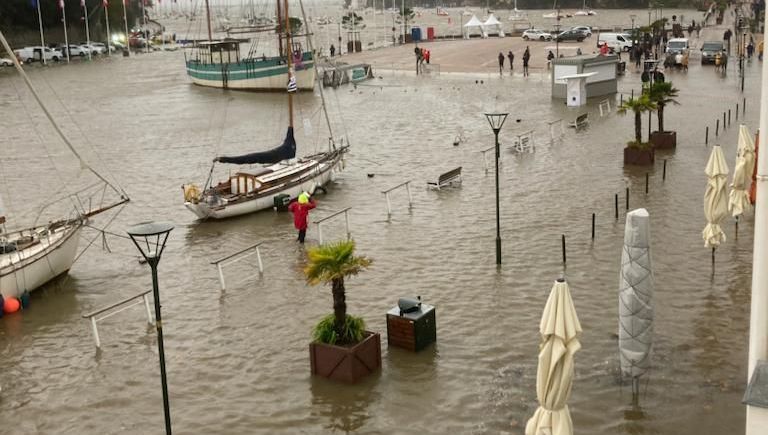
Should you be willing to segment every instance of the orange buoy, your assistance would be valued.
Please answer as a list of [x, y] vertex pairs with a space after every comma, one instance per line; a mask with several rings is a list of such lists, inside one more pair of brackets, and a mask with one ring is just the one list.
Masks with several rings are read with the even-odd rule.
[[3, 309], [4, 313], [10, 314], [18, 311], [21, 305], [19, 299], [12, 297], [4, 299]]

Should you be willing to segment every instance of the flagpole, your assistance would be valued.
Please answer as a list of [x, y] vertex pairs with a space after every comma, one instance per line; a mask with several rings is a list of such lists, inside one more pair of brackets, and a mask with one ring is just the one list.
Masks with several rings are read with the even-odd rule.
[[127, 0], [123, 0], [122, 2], [123, 6], [123, 13], [125, 29], [126, 41], [126, 47], [128, 55], [129, 57], [130, 55], [130, 37], [127, 19], [127, 11], [126, 4]]
[[86, 4], [86, 0], [81, 0], [81, 6], [83, 7], [86, 32], [88, 49], [88, 54], [89, 60], [92, 60], [92, 51], [90, 35], [89, 28], [89, 19], [87, 6]]
[[67, 24], [66, 19], [65, 4], [64, 0], [60, 0], [60, 4], [62, 13], [64, 29], [65, 47], [66, 56], [68, 64], [70, 61], [70, 48], [68, 43]]
[[103, 4], [105, 13], [106, 26], [107, 38], [107, 56], [111, 56], [111, 49], [110, 42], [111, 38], [109, 25], [108, 6], [108, 0], [104, 0]]
[[41, 47], [43, 47], [43, 50], [41, 52], [41, 60], [43, 64], [46, 64], [44, 48], [45, 48], [45, 44], [44, 37], [42, 22], [40, 4], [40, 0], [36, 0], [36, 4], [37, 8], [38, 16], [39, 27], [41, 40]]

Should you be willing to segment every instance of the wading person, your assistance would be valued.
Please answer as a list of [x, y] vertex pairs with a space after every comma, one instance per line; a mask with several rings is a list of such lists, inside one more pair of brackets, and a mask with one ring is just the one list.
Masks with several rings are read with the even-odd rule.
[[307, 225], [308, 227], [307, 221], [308, 215], [310, 210], [315, 208], [316, 206], [314, 199], [310, 199], [310, 195], [306, 192], [302, 192], [298, 197], [297, 201], [291, 202], [288, 208], [293, 214], [294, 218], [294, 225], [298, 232], [298, 237], [297, 239], [299, 243], [303, 244], [305, 240]]
[[501, 76], [503, 73], [503, 69], [505, 58], [504, 54], [501, 51], [498, 55], [499, 71]]
[[513, 70], [514, 53], [510, 50], [508, 53], [507, 57], [508, 57], [510, 69], [511, 73]]
[[529, 76], [528, 67], [529, 66], [530, 54], [529, 48], [527, 45], [523, 55], [523, 68], [524, 76]]
[[334, 57], [335, 53], [336, 50], [334, 45], [332, 44], [331, 43], [330, 50], [330, 57]]

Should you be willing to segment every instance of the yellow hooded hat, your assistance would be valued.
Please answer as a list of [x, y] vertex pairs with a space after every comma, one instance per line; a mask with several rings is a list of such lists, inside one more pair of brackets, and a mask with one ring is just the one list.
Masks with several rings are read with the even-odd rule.
[[309, 200], [310, 195], [306, 192], [302, 192], [298, 197], [298, 203], [301, 204], [306, 204], [310, 201]]

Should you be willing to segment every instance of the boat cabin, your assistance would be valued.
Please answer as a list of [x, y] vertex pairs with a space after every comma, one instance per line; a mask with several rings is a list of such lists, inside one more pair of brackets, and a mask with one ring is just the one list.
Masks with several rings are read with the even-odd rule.
[[226, 40], [222, 41], [199, 42], [198, 61], [203, 64], [239, 63], [240, 59], [240, 40]]
[[234, 175], [230, 177], [230, 193], [234, 195], [247, 194], [256, 191], [262, 187], [262, 183], [258, 178], [258, 177], [274, 172], [270, 169], [264, 168], [262, 170], [253, 172], [238, 172]]

